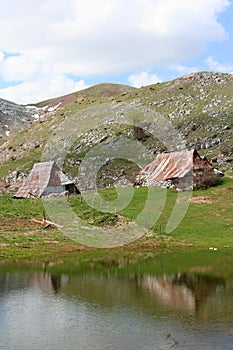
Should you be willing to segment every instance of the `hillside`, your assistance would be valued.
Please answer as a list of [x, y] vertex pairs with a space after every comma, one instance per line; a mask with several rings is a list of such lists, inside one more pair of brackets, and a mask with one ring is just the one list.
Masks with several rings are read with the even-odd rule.
[[[84, 114], [87, 121], [89, 116], [97, 108], [100, 112], [98, 117], [105, 122], [96, 128], [90, 124], [85, 126], [86, 132], [79, 135], [70, 147], [65, 160], [65, 170], [75, 178], [83, 158], [94, 145], [108, 143], [114, 148], [114, 139], [122, 140], [126, 138], [133, 140], [137, 139], [148, 151], [155, 154], [164, 149], [164, 145], [146, 130], [146, 125], [141, 124], [141, 128], [135, 129], [133, 125], [114, 123], [113, 116], [110, 112], [124, 107], [135, 110], [142, 107], [160, 115], [172, 124], [186, 142], [188, 148], [196, 147], [200, 154], [205, 155], [211, 160], [218, 169], [225, 171], [232, 171], [233, 153], [232, 139], [233, 103], [233, 75], [220, 73], [201, 72], [188, 75], [169, 82], [160, 83], [138, 89], [122, 85], [105, 83], [71, 94], [40, 103], [34, 106], [40, 111], [36, 118], [27, 106], [18, 106], [13, 103], [14, 108], [7, 119], [1, 114], [0, 119], [2, 130], [2, 139], [0, 149], [0, 178], [6, 177], [8, 173], [17, 169], [23, 173], [27, 173], [32, 167], [34, 162], [39, 161], [45, 145], [50, 135], [56, 135], [57, 148], [67, 144], [69, 135], [62, 135], [63, 125], [70, 125], [71, 131], [74, 125], [82, 125], [82, 118]], [[103, 169], [100, 181], [104, 185], [119, 181], [118, 177], [123, 176], [125, 182], [131, 179], [137, 168], [132, 168], [131, 163], [122, 160], [117, 163], [111, 158]], [[15, 134], [7, 136], [4, 125], [10, 125]], [[117, 172], [119, 175], [111, 182], [113, 169], [115, 171], [119, 165]]]
[[9, 136], [13, 131], [13, 133], [17, 132], [28, 125], [32, 123], [35, 119], [35, 110], [33, 111], [25, 106], [18, 105], [14, 103], [0, 98], [0, 139]]
[[37, 107], [36, 105], [20, 105], [0, 98], [0, 140], [15, 134], [28, 126], [29, 126], [40, 119], [46, 118], [47, 114], [52, 111], [56, 109], [57, 106], [51, 108], [48, 104], [41, 107]]
[[62, 107], [68, 104], [73, 104], [71, 103], [82, 105], [88, 105], [91, 103], [100, 103], [105, 101], [110, 98], [114, 99], [114, 97], [121, 95], [126, 95], [130, 93], [135, 91], [136, 89], [132, 87], [118, 84], [106, 83], [102, 83], [97, 85], [96, 85], [74, 93], [52, 99], [51, 100], [43, 101], [35, 105], [36, 107], [41, 108], [46, 107], [44, 106], [50, 107], [57, 106]]

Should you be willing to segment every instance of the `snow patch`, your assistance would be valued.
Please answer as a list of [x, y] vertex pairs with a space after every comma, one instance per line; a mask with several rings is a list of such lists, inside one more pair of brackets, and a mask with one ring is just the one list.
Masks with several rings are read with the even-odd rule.
[[38, 110], [40, 110], [43, 109], [35, 106], [27, 105], [26, 108], [29, 109]]
[[49, 107], [48, 110], [50, 112], [55, 111], [62, 103], [63, 102], [59, 102], [57, 105]]

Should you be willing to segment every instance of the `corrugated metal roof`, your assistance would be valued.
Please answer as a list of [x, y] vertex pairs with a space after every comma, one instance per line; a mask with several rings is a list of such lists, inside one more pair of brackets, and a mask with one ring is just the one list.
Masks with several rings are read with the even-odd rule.
[[72, 182], [58, 167], [54, 161], [47, 162], [43, 162], [34, 164], [33, 168], [28, 176], [22, 185], [14, 196], [18, 198], [25, 198], [30, 196], [41, 197], [44, 192], [45, 192], [47, 187], [54, 187], [63, 185], [72, 184]]
[[72, 181], [66, 176], [68, 175], [65, 175], [61, 170], [59, 176], [61, 181], [61, 185], [68, 185], [72, 183]]
[[180, 178], [186, 175], [193, 168], [194, 156], [200, 157], [196, 151], [196, 150], [183, 150], [178, 152], [166, 153], [162, 153], [158, 155], [155, 160], [144, 168], [142, 170], [139, 174], [139, 181], [145, 178], [150, 181], [154, 180], [161, 181], [176, 178]]

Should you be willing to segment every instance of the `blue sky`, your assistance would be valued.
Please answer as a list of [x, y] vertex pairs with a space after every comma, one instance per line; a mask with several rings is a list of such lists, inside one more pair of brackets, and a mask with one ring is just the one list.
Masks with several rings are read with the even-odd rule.
[[196, 0], [192, 2], [180, 0], [103, 0], [9, 0], [1, 5], [0, 22], [0, 97], [22, 104], [32, 103], [76, 91], [101, 82], [121, 83], [138, 87], [172, 79], [197, 71], [215, 71], [233, 73], [233, 5], [231, 0]]

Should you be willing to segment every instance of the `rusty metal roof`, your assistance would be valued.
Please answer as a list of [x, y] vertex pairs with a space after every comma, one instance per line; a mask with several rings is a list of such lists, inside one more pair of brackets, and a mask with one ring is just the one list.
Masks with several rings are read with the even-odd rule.
[[44, 192], [45, 192], [47, 187], [51, 186], [53, 187], [60, 186], [73, 183], [58, 167], [54, 161], [50, 161], [48, 162], [43, 162], [34, 164], [33, 168], [28, 176], [22, 185], [14, 196], [14, 197], [19, 198], [26, 198], [30, 196], [41, 197]]
[[194, 157], [200, 157], [195, 149], [190, 151], [186, 149], [186, 150], [179, 151], [170, 153], [164, 153], [158, 154], [155, 160], [144, 168], [143, 168], [139, 174], [139, 179], [145, 179], [152, 181], [152, 180], [161, 181], [176, 178], [180, 178], [186, 175], [193, 167], [194, 161]]

